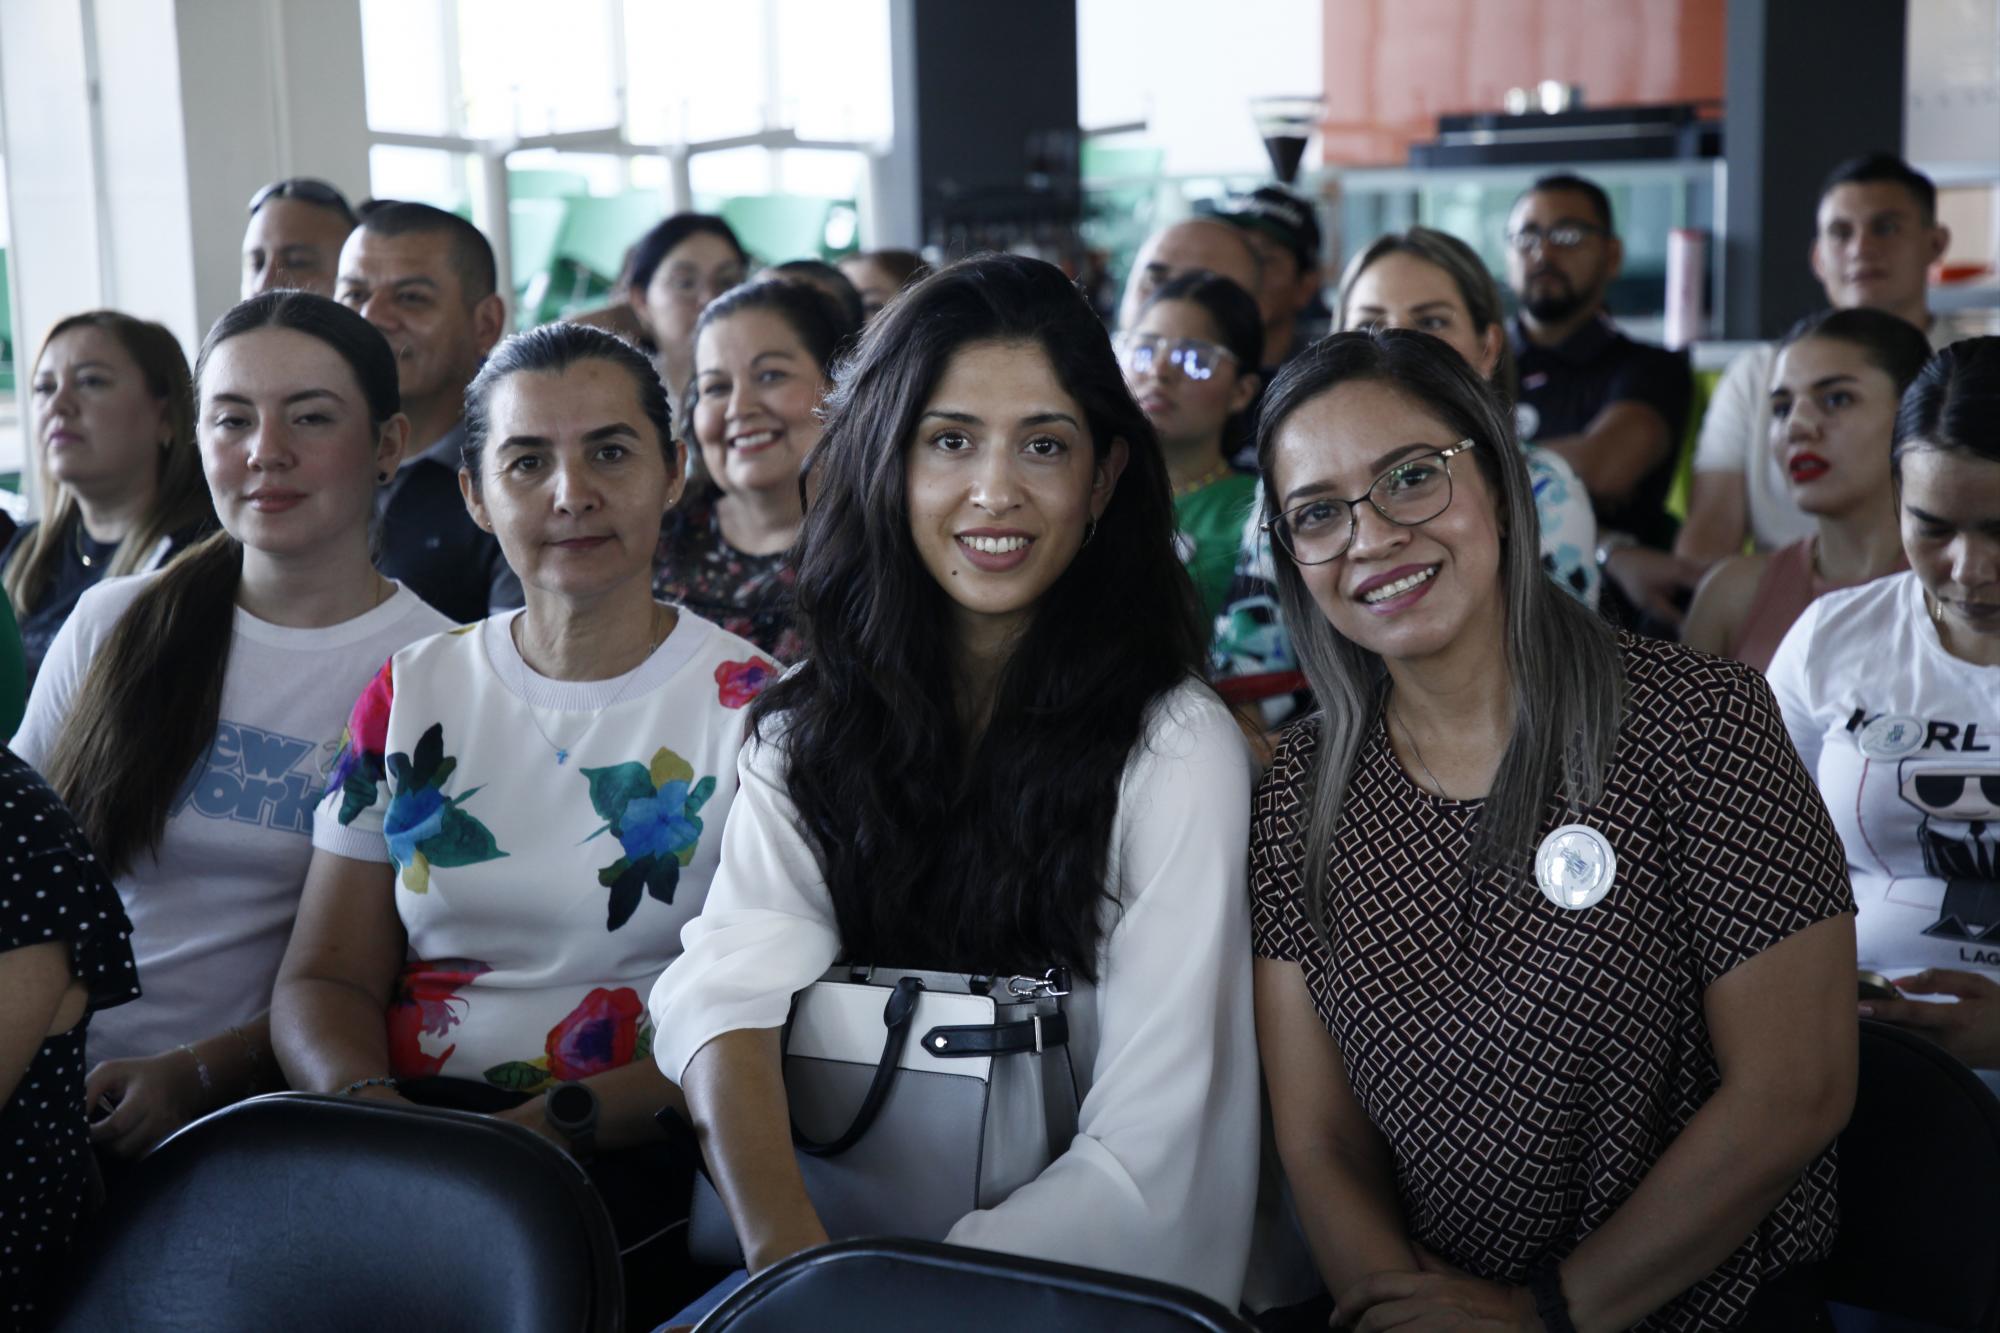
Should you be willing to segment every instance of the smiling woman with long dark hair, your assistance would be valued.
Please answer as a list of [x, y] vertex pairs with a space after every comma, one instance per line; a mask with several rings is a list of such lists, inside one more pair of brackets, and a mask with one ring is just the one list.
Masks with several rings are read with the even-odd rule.
[[1256, 1080], [1248, 1013], [1247, 908], [1242, 886], [1249, 775], [1246, 748], [1227, 711], [1196, 677], [1202, 640], [1191, 587], [1174, 552], [1172, 503], [1160, 451], [1083, 296], [1051, 265], [1013, 257], [980, 257], [939, 272], [887, 307], [839, 378], [808, 483], [814, 494], [802, 535], [796, 608], [808, 655], [760, 701], [711, 902], [652, 997], [661, 1067], [681, 1084], [753, 1270], [826, 1237], [792, 1157], [776, 1038], [792, 998], [836, 960], [986, 974], [1072, 970], [1070, 1055], [1084, 1099], [1077, 1136], [1033, 1182], [951, 1227], [949, 1240], [1164, 1278], [1233, 1302], [1241, 1290], [1256, 1173]]

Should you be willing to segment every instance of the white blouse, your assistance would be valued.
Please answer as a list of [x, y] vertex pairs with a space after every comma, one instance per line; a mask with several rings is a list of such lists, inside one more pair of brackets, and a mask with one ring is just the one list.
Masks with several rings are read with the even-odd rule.
[[[1069, 998], [1070, 1046], [1082, 1096], [1077, 1134], [1064, 1154], [998, 1206], [969, 1213], [945, 1237], [953, 1243], [1101, 1268], [1188, 1286], [1233, 1307], [1242, 1293], [1258, 1179], [1260, 1096], [1253, 1018], [1246, 867], [1252, 766], [1243, 737], [1227, 710], [1204, 686], [1190, 681], [1157, 703], [1122, 776], [1111, 845], [1116, 901], [1107, 904], [1096, 986], [1078, 983]], [[781, 738], [745, 744], [720, 864], [702, 914], [683, 929], [683, 953], [663, 974], [650, 1001], [659, 1065], [677, 1083], [695, 1052], [724, 1032], [782, 1027], [793, 995], [819, 978], [841, 951], [832, 903], [785, 783]]]

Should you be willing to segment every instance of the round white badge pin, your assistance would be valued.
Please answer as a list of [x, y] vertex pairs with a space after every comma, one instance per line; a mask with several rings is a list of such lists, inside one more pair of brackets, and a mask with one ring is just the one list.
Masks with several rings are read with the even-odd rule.
[[1919, 719], [1906, 715], [1883, 715], [1863, 728], [1857, 742], [1858, 749], [1866, 758], [1888, 760], [1902, 758], [1919, 750], [1924, 742], [1925, 727]]
[[1609, 842], [1600, 832], [1584, 824], [1569, 824], [1556, 828], [1539, 844], [1535, 866], [1539, 889], [1552, 903], [1567, 910], [1582, 910], [1595, 905], [1607, 895], [1616, 877], [1616, 858]]

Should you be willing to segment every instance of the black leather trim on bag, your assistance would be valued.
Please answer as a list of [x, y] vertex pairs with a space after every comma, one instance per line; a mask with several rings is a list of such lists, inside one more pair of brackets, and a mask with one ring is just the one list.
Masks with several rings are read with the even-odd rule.
[[835, 1156], [850, 1149], [861, 1139], [876, 1118], [893, 1082], [915, 1013], [918, 995], [924, 988], [920, 978], [904, 977], [898, 981], [885, 1006], [884, 1021], [887, 1028], [883, 1051], [867, 1093], [848, 1129], [829, 1143], [813, 1142], [792, 1122], [792, 1139], [798, 1151], [817, 1157]]
[[1062, 1012], [1021, 1021], [987, 1025], [957, 1025], [933, 1027], [919, 1041], [927, 1054], [937, 1058], [957, 1058], [1024, 1053], [1039, 1053], [1049, 1048], [1066, 1045], [1068, 1036], [1067, 1017]]

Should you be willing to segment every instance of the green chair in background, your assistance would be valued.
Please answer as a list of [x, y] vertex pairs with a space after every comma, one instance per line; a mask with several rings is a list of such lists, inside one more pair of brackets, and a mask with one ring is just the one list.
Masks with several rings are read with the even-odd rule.
[[1690, 496], [1695, 452], [1706, 409], [1722, 376], [1723, 371], [1695, 370], [1692, 375], [1692, 389], [1688, 424], [1680, 448], [1675, 474], [1665, 504], [1667, 511], [1679, 522], [1685, 523]]
[[[657, 191], [643, 190], [617, 195], [516, 201], [510, 205], [510, 224], [517, 217], [528, 217], [531, 235], [516, 234], [512, 248], [520, 294], [518, 323], [524, 328], [559, 319], [571, 313], [604, 304], [621, 276], [627, 250], [662, 217], [663, 203]], [[549, 236], [547, 208], [560, 208], [562, 216]]]
[[15, 358], [11, 304], [11, 287], [7, 262], [7, 250], [0, 246], [0, 394], [12, 394], [15, 390]]
[[580, 172], [552, 169], [510, 169], [507, 174], [509, 200], [514, 201], [533, 199], [564, 199], [587, 195], [591, 192], [588, 178]]
[[571, 201], [557, 198], [535, 197], [511, 200], [508, 207], [510, 254], [518, 328], [531, 328], [553, 317], [542, 314], [552, 288], [562, 231]]
[[741, 196], [725, 199], [718, 210], [748, 252], [764, 263], [773, 264], [804, 258], [824, 258], [827, 253], [825, 241], [829, 218], [839, 201], [827, 198], [782, 194]]

